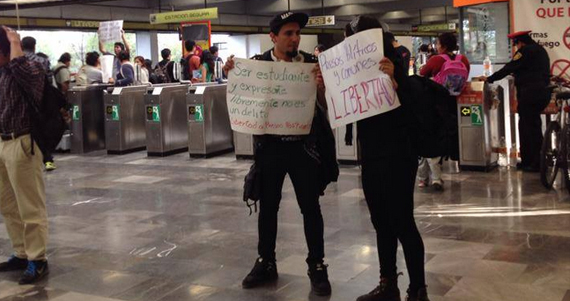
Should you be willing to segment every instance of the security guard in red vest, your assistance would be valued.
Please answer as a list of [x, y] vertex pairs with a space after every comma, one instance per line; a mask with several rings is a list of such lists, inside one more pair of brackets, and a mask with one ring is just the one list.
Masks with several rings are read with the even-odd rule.
[[551, 99], [551, 95], [547, 87], [550, 81], [550, 60], [548, 54], [544, 48], [531, 38], [530, 31], [524, 31], [511, 34], [508, 37], [513, 40], [513, 43], [517, 50], [512, 60], [501, 69], [488, 78], [482, 76], [481, 79], [491, 83], [512, 74], [515, 78], [515, 84], [517, 91], [519, 122], [519, 128], [521, 156], [521, 163], [517, 164], [517, 168], [529, 172], [538, 172], [540, 163], [540, 152], [543, 138], [542, 129], [542, 122], [540, 116], [541, 112], [545, 109]]

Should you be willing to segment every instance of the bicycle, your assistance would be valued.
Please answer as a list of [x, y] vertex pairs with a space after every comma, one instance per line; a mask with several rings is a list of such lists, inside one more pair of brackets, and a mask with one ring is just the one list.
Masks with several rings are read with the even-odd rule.
[[570, 171], [569, 173], [570, 155], [570, 83], [565, 79], [555, 76], [552, 80], [556, 84], [551, 88], [556, 98], [557, 112], [553, 120], [549, 122], [542, 145], [540, 163], [540, 175], [541, 183], [548, 189], [552, 189], [559, 171], [562, 170], [563, 177], [566, 188], [570, 194]]

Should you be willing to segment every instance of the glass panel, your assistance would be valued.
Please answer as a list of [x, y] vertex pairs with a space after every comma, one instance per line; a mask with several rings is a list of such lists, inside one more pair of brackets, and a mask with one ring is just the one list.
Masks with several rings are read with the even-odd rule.
[[462, 21], [464, 36], [463, 34], [464, 52], [467, 56], [470, 62], [476, 64], [482, 64], [486, 56], [488, 55], [493, 63], [507, 63], [511, 58], [510, 44], [507, 36], [509, 32], [509, 14], [508, 3], [490, 3], [464, 8], [462, 8], [463, 12], [463, 17]]

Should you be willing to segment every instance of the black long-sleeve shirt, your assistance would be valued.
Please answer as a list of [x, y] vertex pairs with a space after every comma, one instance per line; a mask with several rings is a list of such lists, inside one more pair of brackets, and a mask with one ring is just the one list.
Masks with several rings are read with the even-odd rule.
[[488, 82], [492, 83], [505, 77], [512, 74], [515, 78], [515, 85], [519, 87], [530, 84], [536, 85], [539, 84], [545, 87], [549, 84], [550, 76], [550, 60], [548, 54], [544, 48], [537, 43], [533, 43], [520, 48], [515, 54], [512, 60], [501, 69], [488, 78]]

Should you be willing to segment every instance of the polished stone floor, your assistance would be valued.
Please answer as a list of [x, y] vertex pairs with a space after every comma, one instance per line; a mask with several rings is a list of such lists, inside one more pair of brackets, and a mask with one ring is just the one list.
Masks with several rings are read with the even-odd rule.
[[[91, 301], [134, 300], [140, 301], [231, 300], [265, 301], [332, 300], [350, 301], [375, 287], [378, 281], [378, 267], [374, 236], [362, 192], [358, 167], [342, 167], [339, 182], [330, 186], [321, 201], [325, 223], [326, 260], [333, 288], [332, 297], [324, 298], [311, 295], [304, 259], [306, 251], [301, 218], [290, 182], [286, 182], [281, 206], [277, 253], [280, 278], [275, 285], [252, 290], [242, 290], [239, 285], [256, 258], [256, 215], [251, 216], [241, 199], [243, 179], [251, 163], [237, 160], [231, 155], [208, 159], [190, 159], [184, 154], [163, 158], [147, 158], [144, 152], [111, 157], [101, 153], [81, 156], [60, 154], [56, 158], [59, 169], [46, 175], [50, 230], [49, 256], [51, 272], [48, 278], [34, 286], [17, 286], [18, 273], [0, 274], [0, 301], [16, 300]], [[444, 176], [446, 190], [442, 193], [416, 189], [416, 217], [425, 241], [427, 280], [432, 301], [487, 301], [570, 301], [570, 197], [559, 187], [555, 192], [542, 189], [537, 175], [502, 169], [488, 173], [468, 172], [455, 173], [447, 172]], [[9, 241], [3, 223], [0, 227], [0, 260], [5, 260], [10, 253]], [[399, 279], [403, 295], [408, 283], [407, 274]], [[403, 254], [399, 251], [399, 267], [406, 274]]]

